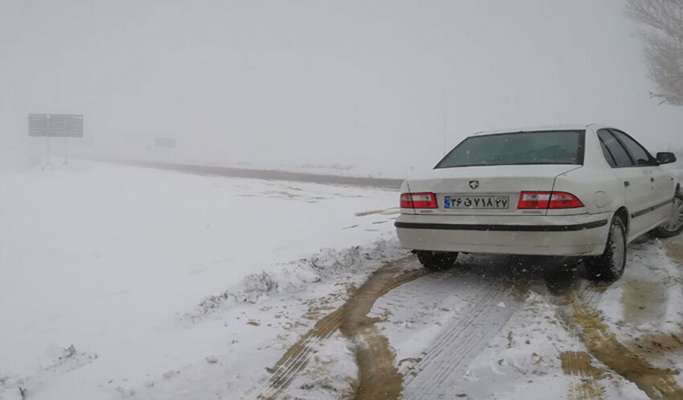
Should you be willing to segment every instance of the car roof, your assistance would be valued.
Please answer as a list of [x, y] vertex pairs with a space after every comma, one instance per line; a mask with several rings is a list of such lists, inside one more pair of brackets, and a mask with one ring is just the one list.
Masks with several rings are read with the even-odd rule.
[[510, 129], [499, 130], [491, 131], [481, 131], [474, 134], [475, 136], [482, 135], [498, 134], [507, 133], [525, 132], [544, 131], [570, 131], [585, 130], [592, 126], [598, 125], [602, 126], [604, 125], [591, 123], [589, 124], [576, 124], [556, 125], [542, 126], [522, 127], [518, 127]]

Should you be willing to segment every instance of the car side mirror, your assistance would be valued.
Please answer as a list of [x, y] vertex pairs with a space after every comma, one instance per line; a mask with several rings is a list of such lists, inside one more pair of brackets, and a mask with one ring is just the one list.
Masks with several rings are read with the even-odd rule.
[[673, 163], [677, 161], [677, 159], [674, 153], [670, 152], [658, 152], [656, 155], [656, 160], [657, 160], [659, 164], [668, 164]]

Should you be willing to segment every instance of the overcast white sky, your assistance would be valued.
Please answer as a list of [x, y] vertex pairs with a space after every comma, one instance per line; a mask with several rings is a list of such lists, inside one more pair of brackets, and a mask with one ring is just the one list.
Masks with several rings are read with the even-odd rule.
[[643, 64], [635, 25], [624, 16], [622, 0], [432, 0], [240, 1], [178, 0], [58, 1], [0, 0], [0, 136], [15, 141], [25, 137], [27, 112], [84, 113], [87, 131], [97, 148], [111, 148], [136, 154], [156, 136], [177, 137], [181, 156], [197, 160], [218, 161], [355, 163], [364, 168], [403, 171], [403, 165], [432, 165], [444, 151], [444, 132], [449, 147], [474, 131], [533, 125], [595, 121], [619, 125], [655, 150], [680, 143], [683, 109], [657, 105], [648, 95], [652, 87]]

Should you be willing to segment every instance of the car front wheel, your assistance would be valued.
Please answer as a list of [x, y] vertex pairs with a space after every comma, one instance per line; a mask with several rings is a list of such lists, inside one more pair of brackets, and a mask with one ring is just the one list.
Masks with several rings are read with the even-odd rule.
[[610, 282], [619, 279], [622, 275], [625, 269], [627, 249], [625, 224], [620, 217], [615, 216], [610, 227], [608, 238], [605, 250], [603, 254], [599, 256], [585, 258], [584, 262], [589, 278], [595, 281], [605, 281]]
[[441, 271], [446, 270], [452, 267], [457, 259], [458, 253], [456, 252], [445, 252], [423, 251], [415, 251], [416, 256], [422, 265], [427, 269], [433, 271]]

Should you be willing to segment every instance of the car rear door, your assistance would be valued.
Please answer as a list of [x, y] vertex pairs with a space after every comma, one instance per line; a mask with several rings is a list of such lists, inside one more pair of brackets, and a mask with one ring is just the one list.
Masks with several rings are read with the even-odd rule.
[[652, 225], [657, 225], [668, 218], [670, 209], [668, 210], [662, 209], [666, 206], [672, 203], [674, 187], [671, 174], [664, 170], [650, 153], [643, 146], [630, 136], [622, 131], [612, 130], [617, 139], [622, 143], [633, 159], [638, 167], [650, 182], [653, 197], [647, 208], [640, 211], [648, 222]]
[[613, 131], [606, 129], [599, 129], [598, 136], [606, 158], [612, 168], [615, 175], [623, 184], [624, 188], [624, 202], [628, 210], [632, 217], [630, 224], [630, 233], [635, 234], [641, 234], [650, 224], [649, 220], [641, 215], [636, 215], [647, 208], [654, 202], [655, 196], [650, 177], [647, 173], [637, 166], [633, 158], [622, 143], [618, 140]]

